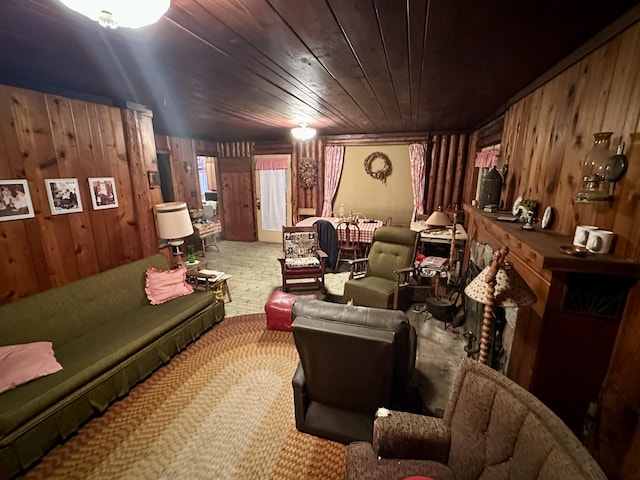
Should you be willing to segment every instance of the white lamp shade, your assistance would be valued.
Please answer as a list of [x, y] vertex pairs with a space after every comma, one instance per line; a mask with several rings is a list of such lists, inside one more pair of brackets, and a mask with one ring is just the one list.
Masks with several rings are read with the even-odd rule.
[[[535, 295], [511, 264], [505, 262], [504, 266], [498, 270], [496, 277], [496, 284], [494, 294], [495, 300], [495, 304], [501, 307], [519, 307], [531, 305], [535, 303], [537, 299]], [[492, 265], [488, 265], [477, 275], [473, 281], [468, 284], [464, 291], [469, 298], [481, 303], [487, 303], [488, 289], [488, 285], [485, 279], [489, 270]]]
[[442, 211], [441, 207], [437, 207], [439, 208], [431, 214], [426, 221], [427, 225], [432, 226], [450, 226], [454, 224], [450, 219], [447, 214]]
[[102, 26], [112, 28], [120, 27], [139, 28], [155, 23], [166, 13], [170, 6], [170, 0], [59, 0], [69, 8], [95, 21], [99, 22]]
[[193, 228], [186, 203], [182, 202], [169, 202], [156, 205], [155, 207], [157, 219], [158, 236], [162, 239], [171, 240], [181, 239], [193, 234]]
[[294, 128], [290, 131], [292, 135], [295, 139], [304, 141], [313, 138], [316, 134], [316, 129], [305, 126], [307, 124], [303, 124], [299, 127]]

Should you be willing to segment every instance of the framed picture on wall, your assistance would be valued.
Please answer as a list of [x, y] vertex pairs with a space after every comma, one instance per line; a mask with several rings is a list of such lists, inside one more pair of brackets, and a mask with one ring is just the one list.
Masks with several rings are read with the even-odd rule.
[[158, 171], [148, 171], [148, 176], [149, 188], [151, 189], [155, 188], [160, 187], [160, 176]]
[[46, 179], [44, 180], [49, 200], [52, 215], [72, 213], [83, 211], [82, 204], [79, 192], [78, 178], [63, 178], [61, 179]]
[[100, 178], [90, 178], [88, 179], [93, 207], [94, 210], [98, 210], [118, 207], [118, 201], [114, 177], [102, 177]]
[[0, 180], [0, 221], [6, 221], [33, 218], [35, 215], [31, 199], [27, 180], [18, 179], [14, 180]]

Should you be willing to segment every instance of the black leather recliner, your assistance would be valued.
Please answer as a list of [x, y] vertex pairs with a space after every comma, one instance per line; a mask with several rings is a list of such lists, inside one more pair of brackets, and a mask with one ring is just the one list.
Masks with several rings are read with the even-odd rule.
[[357, 440], [371, 440], [375, 413], [379, 406], [412, 412], [421, 412], [422, 404], [417, 389], [411, 379], [416, 357], [416, 333], [403, 312], [372, 308], [335, 304], [302, 297], [295, 301], [292, 310], [292, 330], [300, 360], [292, 381], [293, 386], [296, 426], [299, 431], [347, 444]]

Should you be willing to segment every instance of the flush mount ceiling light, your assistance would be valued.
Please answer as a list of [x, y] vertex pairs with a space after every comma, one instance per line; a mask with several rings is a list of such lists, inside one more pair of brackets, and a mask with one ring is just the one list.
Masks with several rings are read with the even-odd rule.
[[170, 0], [140, 0], [136, 1], [126, 0], [59, 0], [67, 7], [97, 22], [104, 27], [113, 29], [119, 27], [138, 28], [153, 24], [157, 21], [166, 13], [170, 6]]
[[316, 129], [307, 127], [307, 123], [300, 123], [300, 127], [292, 128], [291, 133], [295, 139], [303, 141], [308, 140], [316, 136]]

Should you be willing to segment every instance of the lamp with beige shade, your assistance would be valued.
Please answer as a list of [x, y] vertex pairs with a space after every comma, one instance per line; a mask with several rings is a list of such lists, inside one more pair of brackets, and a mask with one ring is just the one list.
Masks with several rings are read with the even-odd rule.
[[168, 202], [156, 205], [155, 207], [157, 222], [158, 237], [167, 240], [172, 247], [173, 253], [173, 266], [182, 264], [182, 253], [179, 248], [184, 242], [184, 238], [193, 234], [194, 230], [186, 203], [182, 202]]
[[522, 307], [534, 304], [538, 300], [532, 291], [509, 262], [504, 261], [510, 250], [505, 246], [494, 253], [492, 263], [483, 269], [465, 289], [465, 294], [470, 298], [484, 305], [479, 355], [478, 360], [482, 363], [487, 363], [488, 354], [491, 343], [491, 329], [494, 315], [493, 314], [495, 307]]

